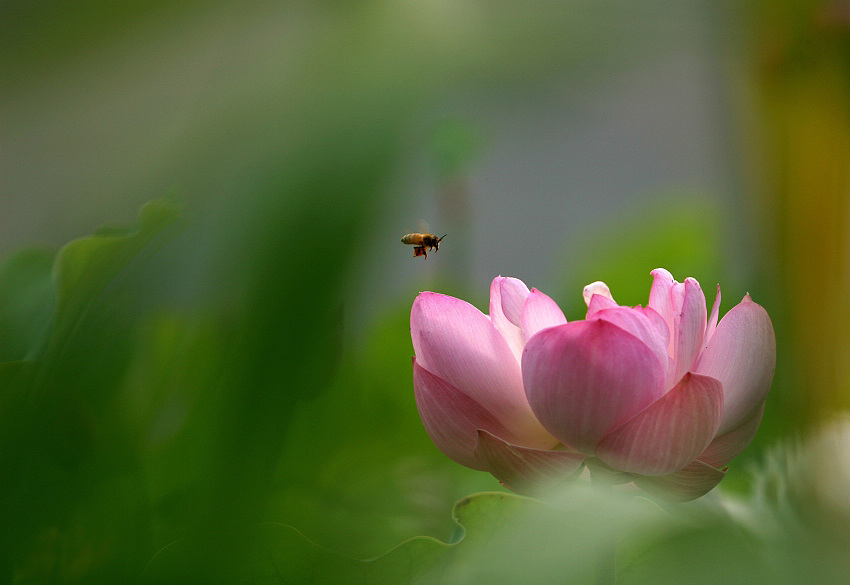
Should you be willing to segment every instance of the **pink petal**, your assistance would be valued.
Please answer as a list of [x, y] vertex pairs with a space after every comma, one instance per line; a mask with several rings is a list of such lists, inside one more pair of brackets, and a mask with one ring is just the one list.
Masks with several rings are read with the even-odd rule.
[[445, 454], [462, 465], [480, 470], [486, 470], [486, 465], [475, 457], [475, 448], [478, 441], [478, 430], [483, 429], [510, 440], [517, 440], [498, 419], [478, 402], [463, 393], [449, 383], [427, 370], [414, 358], [413, 362], [415, 398], [419, 413], [427, 432], [437, 447]]
[[587, 319], [600, 319], [612, 323], [630, 333], [642, 341], [655, 353], [659, 360], [665, 367], [665, 372], [669, 370], [670, 360], [667, 348], [668, 348], [669, 332], [666, 324], [660, 316], [652, 308], [630, 307], [619, 307], [599, 310]]
[[675, 336], [676, 342], [674, 357], [676, 364], [676, 370], [673, 380], [678, 381], [685, 373], [693, 368], [696, 359], [703, 347], [703, 340], [706, 328], [706, 304], [705, 297], [698, 282], [692, 278], [687, 278], [682, 288], [683, 296], [681, 305], [676, 307], [680, 309], [674, 316], [677, 328]]
[[498, 415], [512, 408], [519, 408], [526, 404], [519, 365], [507, 343], [488, 318], [469, 303], [449, 296], [424, 291], [415, 299], [411, 312], [411, 336], [418, 363], [424, 368], [445, 380]]
[[674, 310], [672, 290], [676, 281], [668, 271], [662, 268], [657, 268], [651, 272], [654, 278], [653, 283], [651, 287], [648, 306], [658, 312], [668, 325], [669, 331], [674, 332], [674, 327], [673, 316]]
[[717, 286], [717, 292], [708, 321], [704, 338], [703, 345], [705, 348], [708, 344], [710, 339], [716, 328], [719, 312], [719, 308], [721, 301], [721, 293], [719, 283]]
[[596, 281], [584, 287], [582, 295], [585, 302], [588, 307], [590, 306], [591, 300], [594, 295], [599, 295], [612, 301], [614, 300], [609, 287], [603, 281]]
[[[499, 276], [492, 281], [490, 289], [490, 303], [489, 307], [490, 319], [496, 329], [505, 339], [505, 340], [519, 362], [525, 343], [525, 338], [521, 328], [519, 319], [515, 318], [513, 323], [508, 313], [515, 317], [517, 310], [516, 306], [519, 302], [520, 312], [522, 304], [529, 292], [525, 284], [516, 279]], [[521, 300], [516, 298], [521, 295]]]
[[581, 466], [584, 456], [576, 452], [534, 449], [513, 445], [484, 430], [479, 430], [475, 455], [478, 460], [486, 465], [488, 470], [504, 485], [515, 491], [526, 493], [534, 492], [538, 488], [565, 479], [576, 472]]
[[776, 353], [775, 336], [771, 322], [765, 310], [746, 296], [743, 301], [734, 307], [722, 318], [698, 362], [695, 371], [718, 379], [723, 384], [724, 396], [724, 415], [718, 432], [722, 434], [738, 426], [762, 405], [769, 390], [773, 375]]
[[649, 347], [638, 338], [610, 322], [600, 320], [578, 321], [540, 331], [528, 341], [522, 360], [523, 379], [530, 406], [542, 424], [561, 441], [589, 454], [603, 437], [662, 396], [664, 392], [665, 372], [657, 357]]
[[615, 308], [619, 306], [615, 301], [608, 297], [598, 294], [593, 294], [588, 302], [588, 310], [585, 318], [589, 319], [600, 310]]
[[698, 459], [719, 468], [725, 466], [736, 457], [749, 445], [756, 434], [760, 424], [764, 410], [764, 403], [751, 416], [737, 427], [715, 438], [703, 453], [699, 455]]
[[717, 469], [697, 459], [675, 473], [661, 476], [634, 476], [633, 482], [642, 489], [652, 494], [671, 501], [680, 502], [690, 501], [706, 494], [718, 484], [725, 476], [725, 470]]
[[532, 289], [523, 306], [521, 320], [522, 326], [526, 340], [542, 329], [567, 323], [567, 321], [563, 313], [556, 303], [549, 297], [536, 289]]
[[682, 468], [695, 459], [707, 447], [714, 437], [722, 415], [723, 392], [719, 381], [705, 376], [689, 373], [682, 378], [680, 383], [656, 402], [605, 437], [596, 448], [596, 456], [610, 467], [628, 472], [654, 476], [670, 474]]
[[500, 277], [500, 281], [499, 285], [500, 289], [501, 305], [502, 310], [509, 321], [516, 326], [521, 326], [521, 317], [524, 304], [530, 293], [526, 285], [519, 279], [507, 277]]

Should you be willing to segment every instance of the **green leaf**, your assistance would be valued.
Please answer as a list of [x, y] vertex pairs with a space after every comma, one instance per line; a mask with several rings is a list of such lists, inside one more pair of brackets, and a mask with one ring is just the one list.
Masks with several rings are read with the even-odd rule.
[[122, 273], [139, 253], [179, 217], [179, 209], [173, 204], [163, 200], [154, 200], [145, 204], [140, 210], [136, 224], [128, 227], [104, 227], [93, 235], [74, 240], [60, 250], [54, 268], [57, 296], [57, 335], [63, 335], [86, 312], [89, 305], [104, 292], [105, 287]]
[[[280, 468], [276, 480], [277, 485], [264, 518], [298, 526], [310, 539], [354, 557], [370, 557], [413, 535], [447, 536], [452, 529], [451, 519], [443, 512], [468, 493], [500, 489], [492, 475], [472, 470], [453, 462], [437, 449], [425, 431], [416, 408], [412, 380], [409, 301], [413, 294], [384, 314], [366, 334], [347, 345], [337, 378], [322, 394], [296, 408], [282, 451], [278, 455]], [[298, 473], [287, 477], [287, 472], [294, 469]]]
[[0, 362], [33, 358], [42, 347], [54, 314], [55, 294], [51, 273], [54, 261], [54, 253], [46, 250], [26, 249], [17, 252], [5, 260], [0, 267]]
[[[138, 492], [141, 481], [126, 442], [126, 432], [113, 410], [117, 383], [122, 380], [132, 351], [131, 335], [141, 301], [136, 282], [144, 272], [136, 263], [147, 256], [179, 215], [172, 205], [156, 201], [142, 207], [137, 225], [126, 228], [110, 228], [70, 243], [57, 255], [51, 274], [47, 254], [20, 253], [3, 266], [10, 277], [0, 288], [13, 303], [6, 323], [25, 334], [10, 356], [35, 355], [35, 361], [0, 363], [0, 515], [4, 529], [0, 533], [0, 581], [5, 581], [12, 566], [39, 576], [46, 566], [70, 580], [77, 580], [77, 571], [87, 572], [87, 564], [64, 563], [79, 550], [110, 550], [103, 562], [104, 571], [127, 571], [136, 556], [147, 557], [147, 551], [133, 543], [122, 549], [117, 535], [126, 535], [126, 542], [144, 542], [147, 527], [136, 520], [145, 502]], [[64, 549], [56, 564], [39, 560], [43, 554], [51, 554], [59, 547]], [[119, 485], [123, 500], [116, 504], [112, 485]], [[114, 497], [93, 496], [102, 492]]]
[[366, 560], [358, 560], [335, 552], [313, 543], [294, 528], [283, 524], [265, 523], [229, 534], [212, 534], [196, 535], [174, 543], [160, 550], [150, 561], [142, 574], [141, 583], [234, 583], [285, 582], [309, 584], [364, 583], [410, 583], [424, 578], [426, 583], [457, 558], [460, 549], [472, 549], [463, 553], [468, 555], [477, 548], [487, 545], [491, 538], [529, 509], [541, 506], [539, 502], [516, 495], [492, 492], [475, 494], [456, 502], [453, 513], [458, 537], [449, 543], [428, 537], [417, 537], [407, 540], [381, 556]]

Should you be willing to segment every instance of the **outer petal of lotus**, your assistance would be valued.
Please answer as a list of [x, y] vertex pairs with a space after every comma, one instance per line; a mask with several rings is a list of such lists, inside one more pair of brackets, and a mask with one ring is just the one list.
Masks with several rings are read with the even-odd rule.
[[504, 337], [515, 356], [519, 362], [525, 343], [525, 338], [521, 326], [520, 317], [523, 304], [530, 293], [526, 285], [518, 279], [499, 276], [492, 281], [490, 289], [490, 301], [489, 310], [490, 318], [497, 331]]
[[584, 459], [583, 455], [575, 451], [533, 449], [511, 444], [484, 430], [479, 430], [475, 455], [477, 460], [485, 465], [490, 472], [504, 485], [512, 490], [529, 495], [545, 491], [547, 487], [574, 476], [581, 467]]
[[479, 404], [494, 416], [517, 437], [522, 437], [521, 444], [532, 447], [549, 448], [557, 442], [541, 425], [534, 416], [528, 404], [523, 388], [520, 366], [506, 340], [496, 329], [490, 319], [470, 304], [456, 298], [424, 291], [415, 299], [411, 313], [411, 334], [417, 362], [420, 366], [448, 383]]
[[679, 384], [657, 401], [605, 437], [596, 448], [597, 457], [612, 468], [643, 475], [655, 476], [671, 474], [681, 469], [696, 458], [711, 442], [719, 425], [722, 412], [723, 394], [720, 382], [710, 377], [689, 373], [682, 378]]
[[776, 352], [775, 337], [771, 321], [765, 310], [746, 295], [742, 302], [731, 309], [719, 322], [706, 348], [693, 371], [718, 379], [723, 384], [724, 398], [724, 412], [718, 434], [723, 434], [738, 427], [753, 416], [756, 410], [762, 407], [771, 383], [775, 366]]
[[750, 444], [758, 429], [764, 412], [764, 403], [756, 409], [752, 415], [737, 427], [717, 436], [709, 445], [704, 452], [699, 455], [699, 460], [718, 468], [724, 467], [736, 457]]
[[413, 362], [415, 395], [418, 411], [428, 434], [437, 447], [450, 458], [463, 465], [480, 470], [488, 470], [488, 464], [479, 460], [475, 455], [475, 449], [478, 442], [478, 429], [484, 429], [493, 434], [513, 441], [517, 440], [501, 421], [480, 404], [443, 379], [427, 370], [414, 358]]
[[525, 390], [532, 409], [540, 421], [556, 438], [591, 456], [595, 447], [605, 436], [661, 397], [665, 391], [665, 369], [654, 352], [641, 340], [612, 323], [600, 320], [578, 321], [540, 331], [530, 339], [523, 354], [522, 367]]
[[522, 308], [521, 321], [524, 336], [526, 341], [538, 332], [549, 327], [561, 325], [567, 323], [565, 316], [556, 303], [548, 296], [536, 289], [532, 289], [531, 293], [528, 295]]
[[674, 502], [683, 502], [692, 500], [706, 494], [712, 489], [725, 477], [726, 471], [716, 468], [698, 460], [692, 462], [680, 470], [672, 474], [659, 476], [634, 476], [633, 480], [636, 485], [649, 493]]

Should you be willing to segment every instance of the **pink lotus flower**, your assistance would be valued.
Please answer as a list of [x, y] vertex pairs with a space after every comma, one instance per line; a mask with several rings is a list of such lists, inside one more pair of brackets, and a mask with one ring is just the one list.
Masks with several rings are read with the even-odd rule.
[[655, 269], [647, 308], [619, 306], [601, 281], [584, 288], [587, 319], [568, 323], [553, 299], [513, 278], [498, 277], [491, 283], [489, 317], [461, 299], [425, 291], [416, 298], [411, 313], [414, 383], [417, 405], [426, 430], [439, 449], [462, 465], [492, 473], [507, 487], [526, 492], [542, 481], [572, 475], [586, 465], [621, 483], [632, 481], [645, 490], [683, 500], [699, 497], [714, 487], [725, 475], [724, 467], [750, 443], [759, 427], [775, 364], [775, 337], [767, 312], [747, 296], [718, 322], [720, 289], [708, 318], [704, 294], [695, 278], [678, 284], [665, 269]]

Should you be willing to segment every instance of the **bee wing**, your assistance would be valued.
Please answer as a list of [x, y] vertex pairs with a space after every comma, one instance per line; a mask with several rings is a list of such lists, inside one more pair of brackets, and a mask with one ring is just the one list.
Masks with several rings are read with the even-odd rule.
[[417, 223], [417, 231], [420, 233], [431, 233], [430, 227], [428, 223], [424, 220], [423, 219], [419, 219]]

